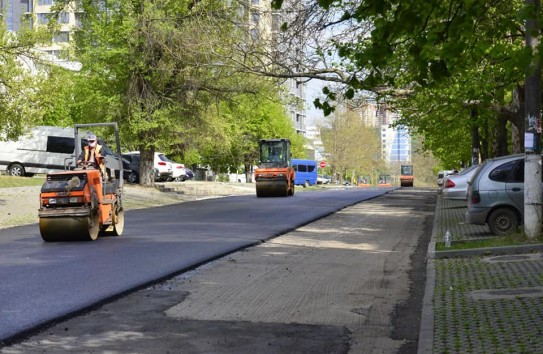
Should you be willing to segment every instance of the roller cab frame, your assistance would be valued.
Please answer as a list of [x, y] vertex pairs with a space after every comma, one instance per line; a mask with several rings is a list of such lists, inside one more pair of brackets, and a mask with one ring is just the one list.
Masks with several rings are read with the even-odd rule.
[[291, 163], [291, 155], [290, 148], [291, 144], [289, 139], [270, 139], [266, 140], [262, 139], [259, 143], [260, 161], [258, 167], [255, 171], [255, 180], [257, 197], [281, 197], [294, 195], [295, 188], [294, 184], [295, 180], [295, 171]]
[[[40, 233], [45, 242], [62, 241], [96, 240], [99, 235], [106, 235], [121, 236], [124, 228], [124, 211], [122, 203], [123, 173], [119, 135], [117, 123], [96, 123], [92, 124], [81, 124], [75, 125], [75, 151], [73, 167], [81, 150], [81, 139], [79, 135], [80, 130], [98, 127], [108, 127], [114, 130], [116, 150], [113, 156], [105, 156], [106, 169], [110, 169], [112, 178], [106, 178], [99, 169], [84, 164], [67, 171], [47, 174], [46, 180], [41, 189], [40, 198], [40, 207], [38, 212]], [[115, 170], [119, 170], [119, 178], [115, 180]]]
[[414, 178], [413, 173], [413, 165], [401, 165], [400, 181], [400, 185], [403, 187], [413, 187]]

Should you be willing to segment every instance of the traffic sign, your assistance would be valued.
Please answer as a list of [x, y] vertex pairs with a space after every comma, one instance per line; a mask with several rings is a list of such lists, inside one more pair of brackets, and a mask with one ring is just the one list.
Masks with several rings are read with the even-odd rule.
[[321, 168], [325, 168], [326, 166], [326, 161], [322, 161], [319, 163], [319, 167]]

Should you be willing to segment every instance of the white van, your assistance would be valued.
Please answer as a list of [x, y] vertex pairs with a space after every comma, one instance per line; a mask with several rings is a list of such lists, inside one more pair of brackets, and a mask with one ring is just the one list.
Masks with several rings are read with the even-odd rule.
[[64, 171], [70, 162], [74, 164], [74, 129], [48, 126], [39, 126], [32, 129], [30, 133], [20, 137], [18, 141], [0, 141], [0, 171], [7, 171], [8, 174], [14, 176], [31, 176], [37, 173], [47, 173], [55, 171]]

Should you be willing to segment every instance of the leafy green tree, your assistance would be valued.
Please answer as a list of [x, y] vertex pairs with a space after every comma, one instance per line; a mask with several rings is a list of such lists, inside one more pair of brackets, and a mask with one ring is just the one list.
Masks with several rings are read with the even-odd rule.
[[216, 123], [214, 134], [208, 134], [207, 144], [204, 150], [203, 163], [211, 166], [213, 170], [220, 172], [238, 172], [238, 167], [243, 166], [243, 170], [248, 176], [252, 172], [252, 168], [259, 160], [258, 140], [272, 138], [287, 138], [291, 140], [293, 156], [305, 156], [303, 145], [303, 138], [295, 132], [289, 118], [286, 114], [283, 102], [280, 98], [272, 81], [260, 80], [258, 94], [240, 94], [222, 102], [216, 107], [211, 107], [208, 113]]
[[[78, 121], [118, 121], [130, 150], [139, 150], [142, 155], [140, 170], [141, 183], [145, 185], [153, 184], [152, 169], [153, 153], [159, 149], [189, 164], [209, 164], [220, 171], [239, 163], [252, 164], [251, 154], [243, 151], [245, 147], [238, 140], [245, 142], [252, 137], [252, 128], [245, 127], [246, 120], [238, 120], [238, 111], [223, 109], [232, 102], [240, 101], [242, 94], [252, 93], [256, 97], [260, 87], [245, 78], [246, 67], [252, 65], [251, 60], [242, 58], [240, 48], [244, 47], [247, 39], [244, 26], [239, 26], [241, 12], [237, 2], [225, 7], [223, 1], [209, 0], [195, 3], [182, 1], [145, 1], [111, 0], [106, 3], [84, 0], [77, 5], [86, 13], [83, 24], [76, 34], [76, 52], [84, 67], [77, 75], [73, 104], [70, 110]], [[285, 114], [274, 112], [265, 118], [272, 120]], [[70, 2], [58, 3], [58, 10]], [[280, 129], [275, 125], [270, 123], [269, 128]], [[239, 154], [247, 154], [240, 160]]]
[[[398, 0], [347, 2], [327, 0], [316, 3], [308, 2], [305, 11], [297, 18], [284, 24], [283, 29], [301, 32], [300, 28], [311, 29], [320, 42], [315, 42], [308, 52], [309, 62], [317, 63], [315, 69], [296, 63], [297, 71], [284, 70], [283, 75], [301, 76], [342, 83], [344, 86], [324, 87], [323, 98], [315, 100], [315, 104], [329, 114], [333, 111], [336, 99], [340, 93], [349, 99], [355, 97], [357, 92], [372, 91], [381, 101], [408, 113], [399, 124], [414, 127], [421, 121], [427, 126], [436, 123], [436, 116], [444, 117], [447, 110], [449, 119], [459, 122], [457, 134], [471, 140], [471, 132], [478, 130], [482, 157], [499, 155], [511, 150], [516, 152], [521, 144], [514, 140], [523, 138], [523, 85], [525, 70], [532, 54], [524, 45], [524, 20], [529, 14], [523, 0], [505, 1], [476, 1], [454, 0], [447, 2], [432, 0], [409, 2]], [[448, 140], [440, 139], [441, 131], [420, 129], [430, 147], [442, 150], [454, 150], [455, 145], [448, 144]], [[271, 2], [277, 8], [285, 6], [282, 0]], [[514, 131], [513, 140], [508, 139], [507, 128]], [[472, 150], [468, 144], [462, 144], [466, 151]], [[470, 115], [474, 109], [477, 113], [475, 118]], [[445, 121], [446, 129], [451, 127]], [[444, 156], [436, 150], [436, 155]]]
[[44, 123], [47, 112], [44, 107], [51, 99], [51, 89], [54, 81], [53, 77], [55, 68], [39, 52], [34, 49], [36, 45], [45, 43], [51, 40], [51, 32], [46, 28], [33, 29], [28, 22], [24, 23], [18, 32], [7, 31], [6, 22], [2, 20], [0, 26], [0, 139], [16, 139], [30, 127]]
[[236, 38], [236, 28], [234, 19], [237, 13], [235, 8], [223, 6], [222, 2], [213, 0], [195, 3], [180, 1], [145, 1], [111, 0], [106, 3], [91, 1], [81, 1], [79, 5], [86, 15], [81, 27], [76, 34], [77, 56], [84, 66], [79, 74], [74, 111], [82, 120], [97, 121], [118, 120], [127, 139], [142, 153], [141, 174], [141, 184], [153, 184], [152, 167], [154, 151], [191, 139], [190, 134], [196, 129], [205, 130], [206, 125], [202, 113], [210, 102], [223, 95], [227, 95], [240, 89], [233, 79], [233, 70], [225, 61], [231, 54], [233, 46], [232, 38]]
[[321, 128], [321, 137], [327, 157], [327, 161], [331, 168], [333, 176], [339, 176], [341, 183], [344, 178], [350, 178], [353, 176], [374, 176], [376, 171], [384, 171], [384, 166], [380, 154], [380, 150], [379, 131], [365, 125], [356, 111], [340, 109], [328, 117], [326, 125]]

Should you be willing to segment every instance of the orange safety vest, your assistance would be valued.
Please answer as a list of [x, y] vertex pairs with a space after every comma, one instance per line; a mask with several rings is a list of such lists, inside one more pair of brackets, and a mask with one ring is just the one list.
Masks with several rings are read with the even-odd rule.
[[[101, 158], [101, 156], [100, 151], [102, 147], [101, 145], [97, 143], [94, 154], [95, 161], [98, 165], [104, 176], [105, 176], [106, 171], [105, 170], [105, 166]], [[88, 146], [84, 146], [85, 155], [84, 156], [84, 160], [85, 162], [89, 160], [90, 154], [90, 150]]]

